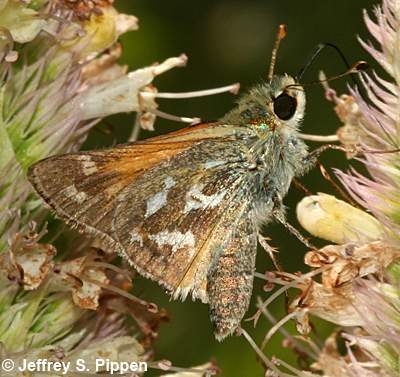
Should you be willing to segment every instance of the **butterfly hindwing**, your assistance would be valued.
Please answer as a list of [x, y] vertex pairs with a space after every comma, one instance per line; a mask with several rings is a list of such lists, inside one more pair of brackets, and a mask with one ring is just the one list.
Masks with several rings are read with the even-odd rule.
[[249, 305], [253, 286], [253, 280], [256, 260], [257, 240], [257, 228], [251, 215], [251, 204], [247, 201], [242, 201], [242, 206], [236, 210], [234, 223], [225, 224], [225, 233], [214, 246], [212, 253], [215, 257], [208, 272], [207, 279], [207, 295], [209, 300], [210, 310], [210, 317], [214, 326], [216, 338], [220, 340], [230, 334], [239, 326], [240, 322], [247, 310]]

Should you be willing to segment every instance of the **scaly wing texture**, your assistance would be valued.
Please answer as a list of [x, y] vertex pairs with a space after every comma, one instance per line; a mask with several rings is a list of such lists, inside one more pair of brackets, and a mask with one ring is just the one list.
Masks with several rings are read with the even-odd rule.
[[72, 154], [46, 159], [34, 165], [29, 171], [28, 175], [36, 190], [58, 215], [79, 230], [101, 239], [105, 246], [123, 255], [144, 275], [157, 281], [175, 293], [184, 297], [190, 291], [196, 296], [207, 302], [206, 285], [206, 275], [213, 257], [209, 236], [219, 226], [226, 212], [233, 213], [240, 205], [237, 192], [241, 190], [244, 175], [240, 168], [245, 158], [246, 149], [243, 139], [250, 140], [249, 130], [232, 126], [203, 124], [140, 142], [105, 150]]
[[247, 201], [243, 200], [241, 206], [235, 210], [235, 221], [230, 223], [228, 222], [221, 228], [226, 230], [224, 236], [221, 236], [213, 246], [212, 254], [217, 255], [210, 267], [207, 277], [207, 294], [210, 305], [210, 317], [214, 327], [215, 335], [218, 340], [224, 339], [227, 335], [232, 334], [239, 325], [248, 308], [250, 302], [253, 285], [257, 246], [257, 228], [254, 223], [254, 219], [251, 213], [251, 203]]
[[[236, 211], [241, 205], [238, 194], [243, 183], [243, 174], [227, 165], [209, 170], [199, 169], [198, 167], [188, 168], [191, 155], [182, 154], [174, 166], [160, 166], [147, 172], [121, 193], [114, 217], [113, 229], [119, 243], [123, 246], [128, 258], [138, 270], [162, 283], [174, 292], [174, 296], [185, 298], [188, 292], [192, 291], [193, 296], [207, 302], [206, 289], [206, 277], [210, 264], [216, 256], [212, 253], [216, 235], [221, 236], [221, 224], [227, 225], [225, 219], [229, 216], [232, 223], [235, 219]], [[157, 178], [160, 182], [154, 195], [154, 182]], [[209, 149], [209, 145], [203, 143], [202, 147]], [[228, 232], [227, 227], [222, 233]]]

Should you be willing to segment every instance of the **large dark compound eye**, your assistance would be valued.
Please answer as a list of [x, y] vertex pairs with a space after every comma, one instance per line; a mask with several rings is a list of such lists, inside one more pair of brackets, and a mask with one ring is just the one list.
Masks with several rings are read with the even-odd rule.
[[288, 120], [293, 117], [296, 111], [297, 103], [296, 98], [295, 98], [284, 92], [283, 93], [278, 96], [278, 97], [274, 99], [273, 108], [274, 112], [280, 119], [284, 120]]

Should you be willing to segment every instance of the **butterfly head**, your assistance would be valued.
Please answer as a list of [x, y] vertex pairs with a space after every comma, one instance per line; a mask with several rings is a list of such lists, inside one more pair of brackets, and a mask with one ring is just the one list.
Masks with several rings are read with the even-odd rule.
[[237, 107], [227, 114], [221, 121], [231, 124], [237, 124], [245, 126], [253, 127], [262, 134], [267, 134], [272, 131], [278, 130], [287, 127], [294, 129], [298, 128], [304, 115], [305, 107], [305, 96], [303, 88], [290, 76], [286, 75], [282, 76], [274, 76], [271, 81], [260, 84], [254, 87], [247, 93], [239, 99]]

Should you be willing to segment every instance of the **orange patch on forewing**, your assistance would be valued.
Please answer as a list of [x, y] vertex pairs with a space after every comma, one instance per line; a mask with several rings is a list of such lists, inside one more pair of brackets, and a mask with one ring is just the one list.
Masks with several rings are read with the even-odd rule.
[[204, 123], [194, 126], [184, 128], [174, 132], [148, 139], [142, 142], [138, 142], [133, 144], [116, 148], [112, 152], [116, 154], [116, 157], [109, 160], [102, 168], [106, 171], [116, 171], [131, 178], [140, 174], [164, 161], [168, 160], [180, 153], [190, 148], [196, 143], [208, 139], [219, 138], [222, 136], [229, 136], [229, 132], [224, 127], [214, 127], [218, 124], [212, 123]]
[[194, 143], [190, 142], [187, 143], [172, 144], [166, 149], [166, 144], [152, 144], [134, 145], [132, 148], [126, 147], [121, 150], [113, 151], [119, 155], [114, 159], [108, 161], [101, 167], [101, 171], [105, 173], [110, 172], [117, 173], [119, 177], [113, 184], [106, 189], [107, 194], [112, 196], [117, 193], [144, 173], [151, 168], [173, 157], [187, 149]]
[[129, 145], [115, 148], [112, 152], [116, 157], [108, 160], [102, 168], [103, 171], [116, 171], [130, 178], [140, 175], [145, 171], [162, 162], [172, 158], [178, 154], [192, 147], [194, 143], [209, 139], [216, 138], [226, 133], [226, 130], [215, 126], [213, 123], [206, 123], [184, 128], [168, 134], [159, 136]]
[[[126, 180], [131, 180], [153, 167], [176, 156], [178, 154], [190, 148], [196, 143], [204, 140], [229, 136], [230, 132], [224, 127], [216, 127], [217, 123], [205, 123], [185, 128], [170, 133], [127, 145], [123, 145], [109, 150], [91, 152], [76, 155], [77, 159], [81, 164], [82, 171], [86, 175], [99, 172], [106, 173], [118, 172], [121, 176], [121, 184]], [[104, 160], [101, 158], [104, 154]]]

